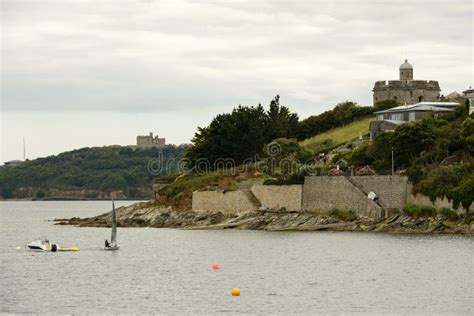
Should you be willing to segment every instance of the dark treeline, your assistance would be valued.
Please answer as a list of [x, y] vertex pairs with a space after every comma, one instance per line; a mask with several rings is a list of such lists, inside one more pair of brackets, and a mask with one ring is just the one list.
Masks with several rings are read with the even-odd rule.
[[[334, 109], [324, 112], [320, 115], [312, 116], [300, 122], [298, 128], [298, 134], [297, 136], [299, 140], [303, 140], [337, 127], [343, 126], [354, 121], [371, 115], [375, 111], [379, 109], [371, 106], [360, 106], [353, 102], [348, 101], [336, 105]], [[391, 107], [398, 105], [396, 102], [392, 102]]]
[[[4, 167], [0, 169], [0, 195], [5, 198], [18, 197], [18, 189], [27, 188], [36, 196], [25, 196], [39, 198], [48, 197], [48, 192], [52, 189], [63, 191], [74, 190], [94, 190], [102, 192], [108, 192], [122, 190], [127, 198], [141, 198], [150, 196], [151, 183], [153, 178], [167, 172], [165, 167], [156, 174], [149, 173], [148, 166], [151, 159], [157, 160], [160, 154], [164, 162], [169, 162], [169, 172], [175, 172], [178, 160], [182, 158], [184, 153], [184, 148], [173, 146], [167, 146], [163, 148], [135, 149], [124, 147], [106, 147], [84, 148], [26, 162], [18, 166], [12, 167]], [[97, 196], [87, 196], [92, 199]]]

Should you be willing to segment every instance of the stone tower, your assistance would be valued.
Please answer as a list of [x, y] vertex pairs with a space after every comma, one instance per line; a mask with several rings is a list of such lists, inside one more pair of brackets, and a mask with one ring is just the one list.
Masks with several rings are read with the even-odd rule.
[[401, 105], [407, 105], [425, 101], [431, 102], [438, 101], [440, 96], [440, 87], [437, 81], [431, 80], [428, 81], [424, 80], [413, 80], [413, 67], [406, 59], [405, 62], [399, 66], [399, 80], [379, 81], [375, 82], [373, 90], [373, 104], [375, 105], [377, 102], [385, 100], [396, 100]]
[[413, 80], [413, 66], [409, 63], [408, 62], [406, 58], [404, 63], [400, 65], [399, 70], [400, 76], [400, 80]]
[[166, 143], [166, 139], [164, 138], [159, 138], [157, 134], [154, 138], [152, 132], [150, 132], [148, 136], [140, 136], [142, 135], [137, 136], [137, 143], [136, 147], [141, 148], [164, 147]]

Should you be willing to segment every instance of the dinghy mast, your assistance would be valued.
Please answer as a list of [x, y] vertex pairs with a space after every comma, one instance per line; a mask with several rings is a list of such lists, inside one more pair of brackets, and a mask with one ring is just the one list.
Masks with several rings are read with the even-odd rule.
[[117, 243], [116, 239], [117, 233], [117, 228], [116, 215], [114, 203], [113, 198], [112, 200], [112, 204], [113, 208], [112, 213], [112, 226], [111, 241], [111, 245], [115, 246]]

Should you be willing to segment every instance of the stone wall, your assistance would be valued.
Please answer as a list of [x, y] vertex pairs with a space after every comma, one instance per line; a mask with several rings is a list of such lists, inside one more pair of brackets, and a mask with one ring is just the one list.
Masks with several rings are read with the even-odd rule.
[[[355, 211], [358, 215], [378, 219], [384, 217], [387, 211], [394, 209], [402, 210], [405, 204], [409, 202], [421, 205], [427, 205], [439, 208], [445, 207], [453, 209], [452, 204], [446, 200], [437, 200], [433, 205], [427, 196], [419, 195], [415, 196], [411, 194], [412, 186], [405, 176], [380, 176], [354, 176], [350, 177], [336, 176], [332, 177], [326, 176], [315, 176], [305, 177], [305, 185], [297, 185], [279, 186], [254, 184], [251, 188], [228, 192], [216, 191], [197, 191], [193, 193], [192, 209], [198, 211], [220, 211], [227, 215], [232, 215], [245, 211], [256, 210], [261, 206], [269, 208], [285, 208], [290, 211], [320, 211], [327, 212], [333, 209], [343, 209]], [[375, 192], [379, 198], [376, 204], [366, 196], [371, 191]], [[465, 212], [465, 210], [458, 210], [458, 213]]]
[[375, 175], [371, 176], [354, 176], [350, 177], [351, 181], [357, 185], [366, 195], [371, 191], [375, 192], [379, 198], [378, 202], [384, 209], [395, 209], [402, 210], [404, 205], [408, 200], [408, 196], [411, 191], [411, 186], [408, 182], [408, 178], [404, 176], [394, 175], [395, 176], [387, 175]]
[[439, 84], [437, 81], [411, 80], [393, 80], [389, 81], [377, 81], [374, 86], [373, 91], [374, 104], [379, 101], [391, 99], [396, 99], [401, 104], [413, 104], [424, 101], [438, 101], [440, 96], [439, 94], [440, 90]]
[[242, 212], [258, 209], [258, 206], [254, 204], [245, 192], [240, 190], [238, 191], [231, 191], [227, 192], [217, 191], [197, 191], [193, 192], [192, 205], [192, 210], [199, 211], [220, 211], [226, 215], [233, 215]]
[[385, 215], [383, 209], [373, 201], [369, 199], [360, 189], [355, 186], [346, 178], [342, 176], [329, 177], [317, 176], [305, 177], [305, 183], [303, 187], [302, 202], [302, 210], [311, 211], [329, 211], [333, 209], [341, 209], [352, 210], [360, 216], [365, 216], [377, 219], [381, 218]]
[[280, 208], [284, 207], [290, 211], [301, 211], [302, 197], [303, 185], [280, 185], [282, 186], [274, 185], [254, 185], [251, 187], [251, 191], [260, 202], [262, 207], [273, 208]]

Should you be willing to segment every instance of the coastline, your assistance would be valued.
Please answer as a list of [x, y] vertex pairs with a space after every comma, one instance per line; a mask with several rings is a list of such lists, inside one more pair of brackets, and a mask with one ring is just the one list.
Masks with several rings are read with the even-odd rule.
[[[454, 221], [440, 217], [418, 218], [417, 219], [401, 214], [396, 214], [386, 219], [376, 221], [368, 218], [360, 218], [353, 220], [346, 220], [338, 217], [317, 212], [292, 212], [272, 210], [246, 211], [234, 216], [226, 216], [223, 212], [187, 211], [178, 211], [162, 205], [155, 205], [149, 202], [140, 202], [127, 207], [121, 207], [117, 209], [117, 219], [119, 227], [143, 227], [166, 228], [177, 228], [187, 230], [214, 230], [231, 229], [277, 231], [335, 231], [404, 233], [474, 235], [474, 221], [467, 217]], [[97, 216], [86, 218], [54, 219], [57, 225], [71, 225], [79, 227], [111, 227], [111, 216], [108, 212]]]

